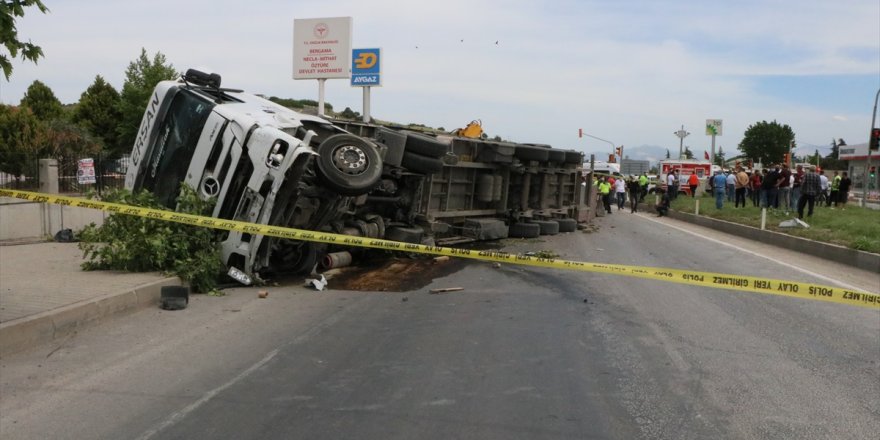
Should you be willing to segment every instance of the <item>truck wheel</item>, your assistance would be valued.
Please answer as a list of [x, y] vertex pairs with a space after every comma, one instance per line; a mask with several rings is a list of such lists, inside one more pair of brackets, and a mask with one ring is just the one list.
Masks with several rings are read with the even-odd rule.
[[405, 151], [433, 158], [438, 158], [444, 155], [448, 151], [448, 146], [438, 141], [434, 138], [418, 133], [407, 131], [406, 136]]
[[545, 148], [537, 147], [517, 146], [514, 152], [514, 156], [522, 160], [533, 161], [546, 162], [549, 157], [549, 150]]
[[564, 163], [569, 164], [582, 164], [584, 161], [584, 154], [580, 152], [574, 151], [565, 151], [565, 158]]
[[508, 231], [508, 236], [515, 238], [535, 238], [540, 235], [541, 229], [538, 224], [530, 223], [524, 223], [520, 222], [511, 224]]
[[405, 168], [409, 169], [411, 171], [426, 174], [433, 174], [443, 169], [443, 162], [439, 159], [431, 157], [428, 157], [406, 151], [404, 152], [401, 164]]
[[555, 235], [559, 233], [559, 224], [555, 221], [531, 220], [530, 223], [538, 225], [540, 229], [540, 235]]
[[569, 218], [556, 219], [559, 226], [559, 232], [573, 232], [577, 230], [577, 221], [573, 219]]
[[550, 149], [552, 150], [548, 150], [548, 160], [551, 162], [560, 163], [564, 163], [566, 156], [566, 151], [560, 150]]
[[350, 196], [364, 194], [373, 188], [381, 176], [382, 164], [378, 152], [375, 147], [362, 138], [349, 134], [338, 134], [327, 138], [316, 148], [319, 155], [317, 159], [319, 174], [324, 182], [331, 189], [341, 194]]
[[323, 253], [316, 244], [309, 242], [297, 242], [290, 240], [275, 239], [271, 245], [271, 251], [269, 265], [260, 274], [264, 276], [273, 276], [277, 273], [282, 273], [305, 274], [310, 273], [315, 266], [319, 259], [319, 252]]

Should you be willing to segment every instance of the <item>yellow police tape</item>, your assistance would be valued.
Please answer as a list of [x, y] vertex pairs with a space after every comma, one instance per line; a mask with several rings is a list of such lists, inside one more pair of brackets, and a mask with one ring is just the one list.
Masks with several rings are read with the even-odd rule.
[[512, 254], [498, 251], [483, 251], [430, 246], [329, 233], [302, 230], [206, 217], [168, 211], [56, 195], [14, 190], [0, 190], [0, 197], [11, 197], [28, 201], [102, 210], [113, 213], [131, 215], [204, 227], [304, 241], [350, 246], [465, 258], [503, 263], [627, 276], [671, 282], [688, 285], [701, 286], [819, 300], [865, 307], [880, 310], [880, 294], [810, 283], [786, 281], [756, 277], [684, 270], [572, 261]]

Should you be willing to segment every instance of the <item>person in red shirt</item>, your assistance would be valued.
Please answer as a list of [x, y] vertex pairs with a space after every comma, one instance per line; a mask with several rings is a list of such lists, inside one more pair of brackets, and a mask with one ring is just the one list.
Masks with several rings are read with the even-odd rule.
[[699, 185], [699, 179], [696, 174], [697, 173], [692, 173], [688, 179], [688, 183], [691, 192], [692, 198], [695, 197], [696, 191]]
[[760, 194], [762, 182], [762, 178], [761, 173], [756, 170], [753, 170], [750, 180], [749, 190], [751, 199], [754, 207], [758, 207], [760, 203]]

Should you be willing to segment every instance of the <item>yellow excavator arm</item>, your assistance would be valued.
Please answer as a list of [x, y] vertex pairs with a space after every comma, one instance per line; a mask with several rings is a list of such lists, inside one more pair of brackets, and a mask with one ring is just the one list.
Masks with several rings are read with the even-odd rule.
[[455, 129], [454, 134], [457, 136], [477, 139], [481, 138], [483, 134], [483, 130], [481, 124], [481, 120], [473, 120], [464, 128]]

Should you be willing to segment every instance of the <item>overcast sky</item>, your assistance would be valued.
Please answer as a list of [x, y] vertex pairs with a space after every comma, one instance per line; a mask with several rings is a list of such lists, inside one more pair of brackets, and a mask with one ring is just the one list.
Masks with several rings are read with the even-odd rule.
[[[677, 150], [678, 140], [673, 133], [683, 125], [692, 134], [684, 140], [696, 153], [709, 148], [704, 126], [706, 118], [723, 119], [723, 133], [716, 143], [729, 152], [735, 149], [748, 125], [764, 120], [792, 125], [799, 146], [826, 146], [836, 137], [853, 144], [867, 142], [875, 93], [880, 87], [880, 0], [570, 1], [399, 1], [295, 1], [43, 0], [50, 10], [46, 15], [31, 7], [17, 24], [20, 37], [41, 46], [46, 56], [36, 65], [16, 60], [10, 82], [0, 78], [0, 103], [17, 104], [34, 79], [46, 83], [63, 103], [74, 103], [99, 74], [120, 90], [127, 65], [145, 48], [150, 56], [161, 51], [178, 71], [193, 67], [220, 73], [226, 86], [278, 97], [318, 99], [317, 81], [292, 79], [292, 31], [294, 18], [353, 16], [353, 46], [383, 48], [383, 87], [372, 90], [371, 114], [379, 119], [454, 129], [481, 118], [485, 131], [514, 141], [544, 143], [591, 152], [610, 152], [610, 144], [577, 136], [579, 130], [627, 146], [655, 145]], [[327, 100], [339, 111], [347, 106], [361, 112], [361, 91], [344, 80], [327, 80]]]

